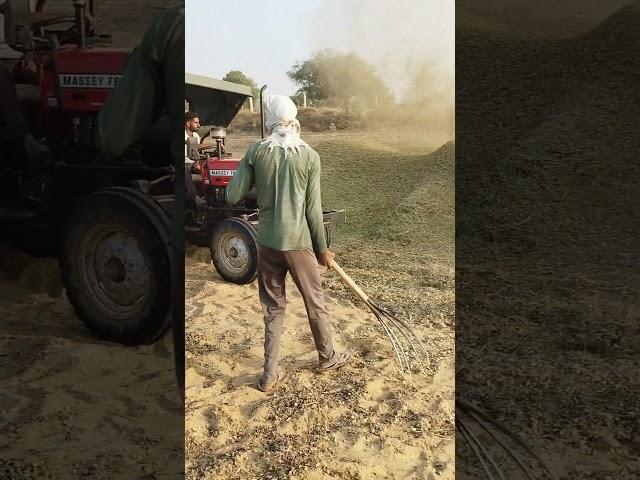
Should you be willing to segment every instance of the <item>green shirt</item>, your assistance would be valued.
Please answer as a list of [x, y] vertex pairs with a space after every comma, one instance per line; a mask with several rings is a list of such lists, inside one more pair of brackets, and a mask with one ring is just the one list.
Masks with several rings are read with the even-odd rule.
[[142, 137], [146, 130], [156, 122], [163, 112], [168, 113], [172, 128], [172, 153], [178, 169], [183, 169], [182, 151], [184, 147], [182, 136], [184, 116], [184, 4], [166, 10], [155, 19], [144, 35], [140, 43], [133, 51], [128, 61], [127, 66], [117, 87], [110, 95], [97, 118], [97, 147], [110, 157], [116, 158], [121, 155], [125, 148]]
[[248, 150], [226, 190], [227, 201], [232, 205], [237, 204], [255, 184], [257, 191], [258, 206], [260, 210], [258, 232], [258, 242], [265, 246], [279, 251], [313, 249], [317, 254], [327, 250], [324, 228], [320, 184], [321, 168], [319, 154], [310, 147], [301, 148], [300, 153], [292, 152], [286, 159], [284, 151], [281, 147], [275, 146], [271, 149], [266, 145], [256, 142]]

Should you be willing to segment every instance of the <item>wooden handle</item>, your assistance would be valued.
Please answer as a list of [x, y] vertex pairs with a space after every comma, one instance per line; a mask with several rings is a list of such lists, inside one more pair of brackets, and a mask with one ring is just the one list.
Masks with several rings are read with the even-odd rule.
[[369, 297], [366, 294], [344, 271], [334, 260], [330, 260], [330, 267], [341, 277], [342, 281], [354, 291], [358, 297], [359, 297], [365, 302], [367, 302]]

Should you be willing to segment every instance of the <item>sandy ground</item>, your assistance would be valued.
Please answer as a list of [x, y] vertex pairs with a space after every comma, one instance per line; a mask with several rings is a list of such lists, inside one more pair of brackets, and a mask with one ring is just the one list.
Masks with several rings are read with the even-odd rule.
[[183, 410], [173, 376], [172, 346], [169, 337], [151, 346], [129, 348], [97, 340], [75, 316], [65, 297], [55, 259], [34, 259], [18, 252], [3, 249], [0, 288], [0, 312], [2, 331], [0, 338], [0, 411], [0, 479], [44, 478], [58, 479], [69, 478], [116, 479], [147, 478], [176, 478], [183, 454], [182, 436]]
[[[260, 471], [275, 478], [323, 479], [328, 478], [414, 478], [419, 479], [454, 478], [453, 440], [437, 430], [443, 428], [442, 419], [452, 416], [453, 380], [453, 362], [442, 362], [430, 378], [399, 372], [391, 349], [366, 311], [348, 301], [327, 296], [337, 348], [354, 350], [355, 358], [349, 366], [332, 375], [319, 375], [314, 371], [317, 359], [302, 300], [292, 281], [288, 278], [288, 306], [281, 365], [289, 373], [282, 388], [268, 396], [254, 388], [261, 371], [263, 358], [262, 313], [257, 295], [257, 283], [241, 286], [227, 283], [217, 276], [208, 260], [208, 250], [198, 250], [187, 261], [187, 302], [186, 440], [189, 453], [187, 461], [188, 479], [262, 478]], [[415, 329], [424, 339], [425, 332]]]
[[[415, 330], [424, 341], [431, 356], [430, 367], [423, 373], [401, 374], [390, 345], [368, 312], [341, 284], [333, 272], [323, 271], [326, 299], [332, 318], [332, 329], [337, 347], [354, 352], [352, 363], [333, 375], [316, 374], [317, 358], [303, 303], [295, 286], [288, 277], [288, 305], [282, 349], [282, 366], [289, 374], [280, 387], [268, 396], [254, 388], [263, 370], [263, 323], [256, 282], [249, 285], [226, 284], [212, 267], [208, 250], [189, 246], [186, 261], [186, 466], [188, 479], [280, 479], [451, 479], [455, 478], [453, 422], [454, 373], [452, 323], [447, 323], [453, 307], [453, 287], [425, 287], [426, 276], [433, 274], [431, 285], [453, 276], [452, 259], [425, 257], [425, 251], [414, 257], [400, 251], [386, 253], [396, 265], [390, 270], [374, 261], [387, 246], [364, 243], [336, 234], [334, 248], [348, 273], [369, 288], [376, 284], [388, 299], [396, 295], [396, 280], [400, 297], [421, 320], [412, 319]], [[233, 135], [228, 145], [235, 155], [241, 156], [252, 136]], [[336, 141], [340, 135], [320, 134], [305, 136], [312, 145], [324, 140]], [[349, 141], [359, 144], [358, 134]]]
[[[0, 479], [64, 479], [68, 478], [115, 479], [175, 479], [181, 476], [183, 461], [183, 406], [175, 384], [171, 342], [167, 337], [151, 347], [129, 348], [97, 340], [76, 317], [65, 296], [56, 259], [34, 259], [18, 251], [0, 245], [0, 462]], [[113, 33], [115, 46], [131, 46], [139, 40], [147, 23], [166, 2], [100, 2], [99, 31]], [[53, 13], [62, 5], [69, 10], [71, 1], [59, 0], [49, 3], [47, 10]]]

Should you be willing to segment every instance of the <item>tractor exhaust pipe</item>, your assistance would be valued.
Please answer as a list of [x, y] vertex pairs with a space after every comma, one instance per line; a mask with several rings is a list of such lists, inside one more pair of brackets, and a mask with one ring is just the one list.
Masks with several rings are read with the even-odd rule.
[[73, 3], [75, 10], [76, 23], [76, 27], [80, 35], [80, 39], [79, 46], [83, 49], [87, 47], [86, 22], [85, 15], [85, 0], [74, 0]]
[[[4, 20], [3, 31], [4, 29], [4, 37], [3, 42], [11, 46], [11, 45], [15, 46], [21, 43], [19, 32], [21, 28], [28, 32], [30, 23], [29, 22], [29, 2], [13, 2], [6, 0], [0, 5], [0, 12], [3, 16]], [[25, 39], [25, 43], [29, 40]]]
[[261, 126], [261, 135], [264, 140], [265, 137], [265, 115], [264, 110], [263, 93], [264, 91], [267, 87], [267, 85], [263, 85], [260, 91], [260, 104]]

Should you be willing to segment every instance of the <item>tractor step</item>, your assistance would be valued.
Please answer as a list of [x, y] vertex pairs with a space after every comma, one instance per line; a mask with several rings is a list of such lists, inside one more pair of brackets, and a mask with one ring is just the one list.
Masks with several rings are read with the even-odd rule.
[[323, 213], [323, 219], [325, 224], [340, 225], [346, 223], [346, 210], [324, 210]]
[[19, 208], [0, 208], [0, 219], [5, 220], [29, 220], [34, 218], [38, 215], [35, 211], [27, 209]]

